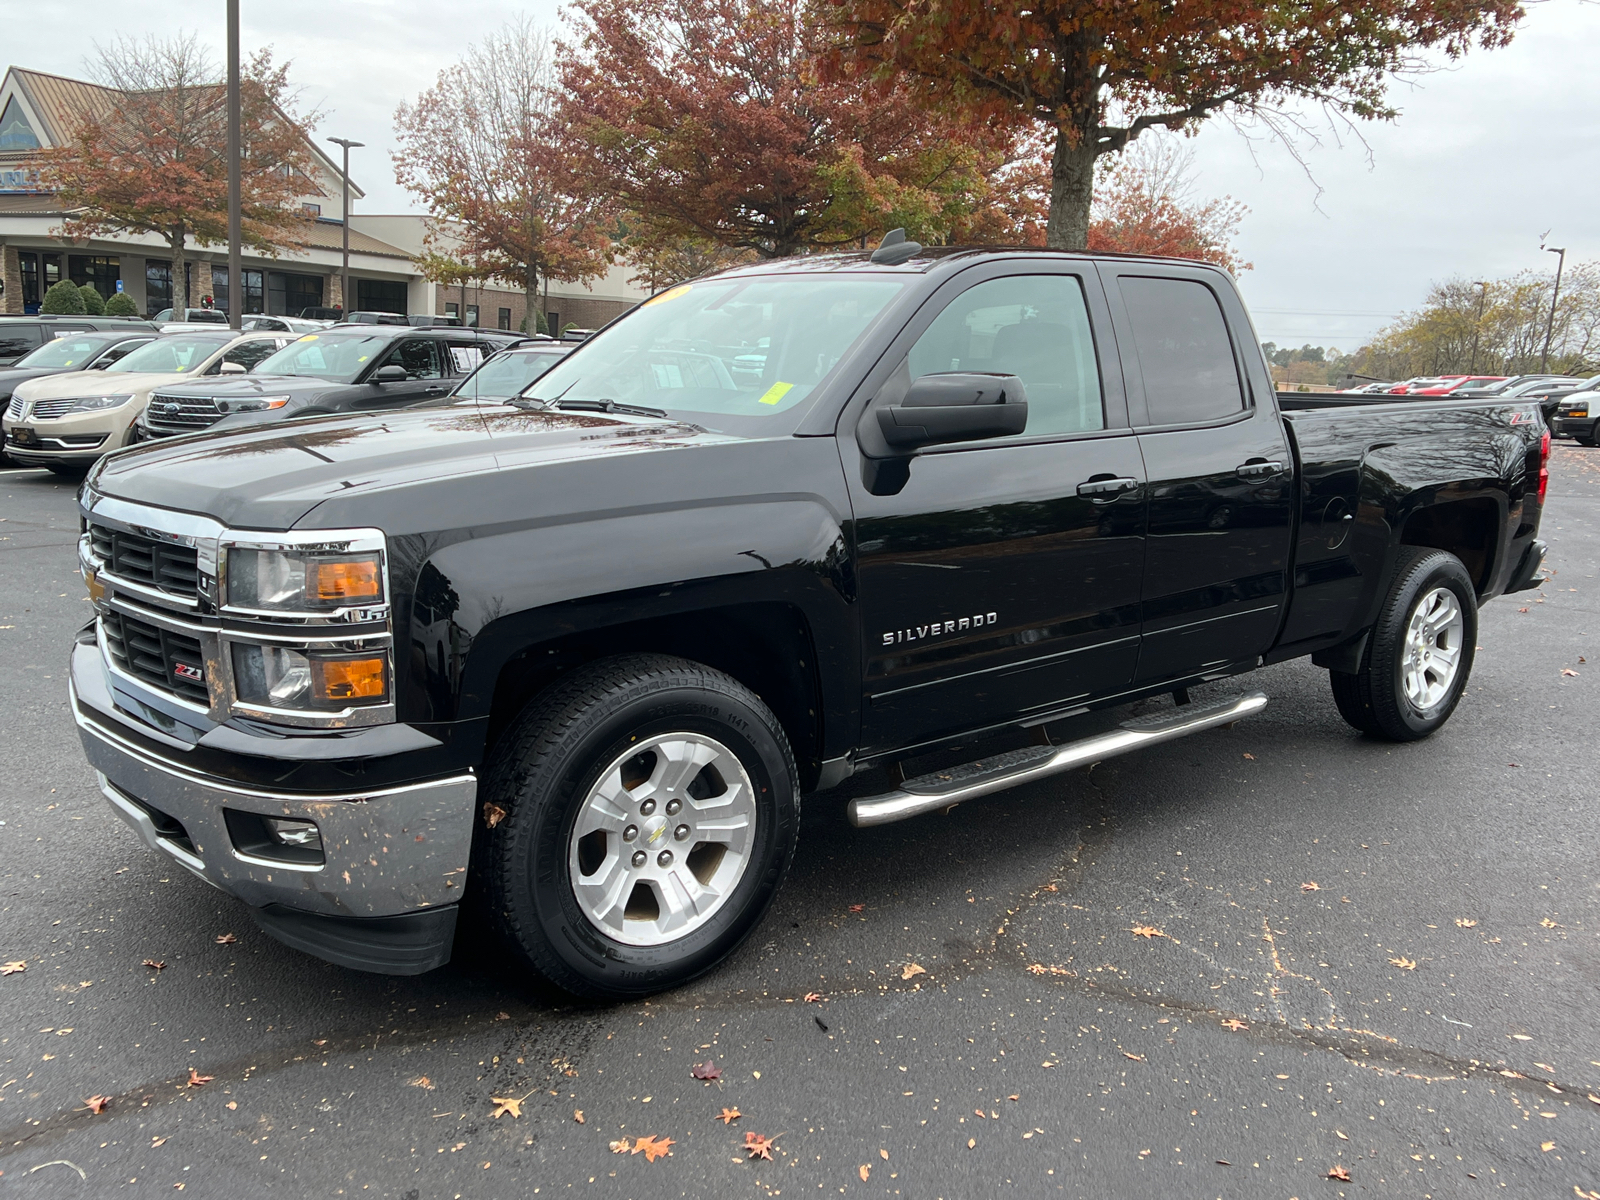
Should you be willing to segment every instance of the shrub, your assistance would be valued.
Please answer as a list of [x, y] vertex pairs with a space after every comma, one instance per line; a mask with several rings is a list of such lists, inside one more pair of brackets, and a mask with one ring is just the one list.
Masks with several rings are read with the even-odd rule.
[[90, 283], [80, 286], [85, 312], [89, 315], [99, 316], [105, 313], [105, 301]]
[[111, 316], [138, 316], [138, 308], [127, 294], [122, 292], [118, 292], [106, 299], [104, 307], [104, 315]]
[[79, 288], [68, 280], [61, 280], [49, 288], [42, 301], [40, 311], [47, 314], [61, 314], [80, 315], [85, 314], [86, 308], [83, 295]]
[[[539, 334], [548, 334], [549, 332], [547, 320], [544, 314], [536, 310], [534, 314], [535, 322], [535, 332]], [[520, 331], [525, 334], [528, 333], [528, 321], [526, 316], [520, 324]]]

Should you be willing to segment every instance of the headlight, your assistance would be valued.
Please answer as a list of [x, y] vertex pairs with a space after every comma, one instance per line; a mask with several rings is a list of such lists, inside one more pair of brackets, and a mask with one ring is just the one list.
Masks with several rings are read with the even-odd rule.
[[382, 556], [376, 550], [357, 555], [336, 555], [284, 550], [264, 550], [230, 547], [227, 557], [228, 602], [231, 607], [255, 610], [307, 613], [320, 613], [361, 606], [370, 607], [385, 603]]
[[116, 394], [104, 396], [84, 398], [76, 401], [67, 412], [72, 413], [99, 411], [117, 408], [127, 403], [133, 399], [133, 394]]
[[244, 704], [274, 709], [326, 711], [388, 702], [387, 656], [379, 652], [329, 653], [272, 646], [234, 644], [233, 665], [237, 699]]
[[216, 400], [218, 410], [225, 414], [261, 411], [281, 408], [289, 402], [290, 396], [273, 396], [238, 400]]

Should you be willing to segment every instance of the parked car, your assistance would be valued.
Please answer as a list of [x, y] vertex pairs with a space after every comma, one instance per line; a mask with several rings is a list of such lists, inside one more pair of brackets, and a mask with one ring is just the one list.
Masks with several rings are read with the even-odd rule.
[[410, 325], [409, 321], [406, 315], [386, 312], [357, 311], [343, 315], [337, 323], [342, 324], [390, 325]]
[[175, 315], [175, 310], [169, 307], [158, 312], [150, 319], [157, 324], [180, 322], [189, 324], [228, 325], [229, 321], [227, 313], [219, 309], [198, 307], [190, 307]]
[[1574, 387], [1582, 383], [1580, 378], [1546, 374], [1513, 376], [1494, 384], [1481, 387], [1475, 386], [1464, 387], [1452, 392], [1454, 396], [1479, 398], [1493, 396], [1506, 398], [1517, 397], [1547, 390]]
[[288, 334], [235, 334], [227, 328], [160, 335], [102, 370], [72, 371], [18, 384], [2, 421], [6, 455], [25, 465], [48, 467], [62, 475], [81, 472], [103, 453], [129, 443], [134, 420], [143, 412], [152, 390], [194, 376], [243, 373], [289, 342]]
[[298, 315], [300, 318], [304, 319], [336, 323], [343, 319], [343, 310], [337, 307], [311, 306], [302, 309]]
[[383, 412], [444, 397], [457, 381], [471, 374], [488, 355], [525, 340], [521, 335], [472, 330], [422, 330], [404, 326], [344, 324], [290, 342], [243, 379], [175, 379], [158, 388], [135, 426], [135, 440], [170, 437], [211, 428], [239, 428], [297, 418], [344, 412]]
[[1483, 376], [1463, 375], [1442, 378], [1439, 382], [1425, 386], [1411, 388], [1408, 394], [1429, 396], [1450, 395], [1461, 389], [1479, 385], [1485, 386], [1503, 382], [1505, 377], [1499, 376]]
[[153, 323], [132, 318], [98, 317], [71, 315], [43, 314], [23, 317], [0, 314], [0, 367], [14, 365], [16, 361], [49, 340], [63, 333], [96, 331], [113, 332], [156, 332]]
[[1392, 385], [1386, 390], [1391, 394], [1408, 394], [1417, 387], [1431, 386], [1442, 382], [1440, 377], [1431, 376], [1427, 377], [1415, 377]]
[[464, 323], [460, 317], [455, 316], [428, 314], [411, 314], [405, 318], [405, 323], [415, 327], [432, 327], [436, 326], [463, 327]]
[[331, 326], [332, 321], [305, 319], [285, 316], [264, 314], [248, 314], [241, 319], [241, 330], [248, 332], [268, 331], [301, 334], [312, 333]]
[[0, 408], [8, 403], [17, 385], [27, 380], [73, 371], [104, 370], [137, 348], [148, 343], [157, 336], [153, 330], [119, 332], [103, 331], [73, 332], [59, 335], [43, 343], [0, 371]]
[[1553, 423], [1554, 432], [1559, 436], [1572, 438], [1583, 446], [1595, 446], [1600, 438], [1600, 377], [1596, 377], [1559, 396]]
[[[1393, 741], [1419, 740], [1443, 727], [1469, 685], [1481, 603], [1538, 584], [1549, 436], [1524, 403], [1303, 396], [1282, 411], [1232, 277], [1199, 262], [1015, 250], [929, 249], [906, 245], [742, 266], [657, 295], [576, 348], [528, 390], [523, 408], [431, 406], [139, 446], [105, 459], [81, 488], [82, 563], [97, 615], [72, 648], [70, 701], [85, 751], [109, 802], [148, 846], [245, 901], [260, 927], [296, 948], [360, 970], [415, 974], [448, 960], [464, 893], [513, 954], [571, 992], [607, 998], [645, 995], [706, 973], [757, 929], [794, 855], [802, 794], [864, 826], [900, 820], [1249, 716], [1268, 702], [1257, 690], [1189, 703], [1189, 688], [1304, 655], [1330, 672], [1334, 705], [1355, 730]], [[972, 761], [844, 797], [826, 794], [856, 771], [961, 746]], [[1123, 723], [1096, 712], [1170, 694], [1176, 703]], [[381, 349], [342, 340], [324, 363]], [[733, 371], [766, 338], [761, 372]], [[316, 341], [301, 340], [279, 359], [294, 366]]]
[[448, 398], [461, 403], [502, 403], [520, 398], [525, 390], [573, 349], [572, 345], [546, 339], [521, 345], [492, 355], [452, 390]]

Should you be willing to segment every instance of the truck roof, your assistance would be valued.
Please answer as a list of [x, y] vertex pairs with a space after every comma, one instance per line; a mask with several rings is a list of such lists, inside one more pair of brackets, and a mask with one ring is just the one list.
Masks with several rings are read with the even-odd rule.
[[892, 274], [925, 274], [940, 266], [958, 263], [962, 265], [990, 260], [1032, 256], [1076, 260], [1099, 260], [1144, 261], [1194, 267], [1208, 267], [1227, 274], [1225, 268], [1199, 260], [1103, 251], [1073, 251], [1030, 245], [982, 246], [925, 246], [899, 264], [872, 262], [872, 250], [861, 250], [786, 257], [739, 265], [701, 278], [720, 278], [759, 274], [800, 273], [839, 271], [868, 271]]

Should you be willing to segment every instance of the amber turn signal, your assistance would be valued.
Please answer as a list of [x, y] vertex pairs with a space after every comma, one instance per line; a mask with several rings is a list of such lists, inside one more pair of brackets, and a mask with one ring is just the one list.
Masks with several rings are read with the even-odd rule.
[[381, 699], [386, 695], [385, 663], [382, 657], [356, 659], [312, 659], [313, 693], [318, 701], [347, 701]]
[[382, 590], [378, 559], [375, 557], [350, 561], [310, 561], [306, 564], [307, 580], [307, 594], [323, 602], [332, 602], [380, 599]]

